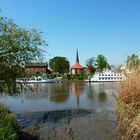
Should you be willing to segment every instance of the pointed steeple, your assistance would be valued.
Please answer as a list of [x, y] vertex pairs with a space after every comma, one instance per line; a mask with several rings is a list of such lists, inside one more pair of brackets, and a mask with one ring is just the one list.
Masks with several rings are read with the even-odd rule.
[[77, 48], [76, 55], [76, 63], [80, 64], [79, 63], [79, 59], [78, 50]]

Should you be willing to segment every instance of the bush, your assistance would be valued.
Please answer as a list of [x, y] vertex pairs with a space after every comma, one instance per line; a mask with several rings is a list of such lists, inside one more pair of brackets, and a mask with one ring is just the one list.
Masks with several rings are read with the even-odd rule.
[[69, 79], [75, 79], [82, 80], [88, 77], [86, 76], [88, 75], [83, 74], [79, 74], [75, 75], [71, 74], [66, 74], [68, 75], [64, 75], [63, 78], [71, 80]]
[[6, 109], [1, 106], [0, 107], [0, 140], [14, 140], [18, 139], [18, 130], [19, 130], [17, 121], [15, 115], [14, 115], [11, 113]]

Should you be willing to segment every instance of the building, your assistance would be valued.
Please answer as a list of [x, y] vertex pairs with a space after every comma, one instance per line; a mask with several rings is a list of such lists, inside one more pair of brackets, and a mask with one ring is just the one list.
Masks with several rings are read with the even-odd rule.
[[84, 73], [84, 67], [80, 65], [79, 60], [78, 49], [76, 52], [76, 60], [75, 64], [71, 67], [70, 72], [71, 70], [71, 74], [80, 74]]
[[51, 72], [48, 68], [48, 64], [46, 63], [31, 63], [26, 65], [25, 66], [25, 73], [28, 74], [50, 74]]
[[125, 65], [120, 65], [117, 67], [116, 68], [114, 71], [120, 73], [125, 72], [127, 70]]

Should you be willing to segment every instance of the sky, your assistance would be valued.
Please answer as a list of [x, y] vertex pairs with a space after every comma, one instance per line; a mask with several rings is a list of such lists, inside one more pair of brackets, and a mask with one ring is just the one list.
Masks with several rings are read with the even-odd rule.
[[70, 62], [72, 66], [75, 62], [76, 56], [76, 49], [78, 49], [80, 61], [81, 65], [86, 66], [86, 60], [92, 57], [96, 58], [100, 54], [104, 55], [107, 59], [109, 63], [115, 65], [124, 64], [128, 55], [134, 53], [140, 56], [140, 0], [0, 0], [0, 8], [1, 10], [0, 15], [5, 16], [9, 18], [14, 20], [19, 26], [28, 29], [35, 28], [43, 32], [42, 36], [48, 43], [46, 58], [47, 61], [52, 58], [56, 56], [65, 56]]

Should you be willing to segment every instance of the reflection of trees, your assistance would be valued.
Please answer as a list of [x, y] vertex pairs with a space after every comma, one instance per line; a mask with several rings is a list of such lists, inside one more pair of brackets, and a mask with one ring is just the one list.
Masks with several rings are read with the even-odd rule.
[[98, 95], [98, 98], [101, 103], [106, 101], [107, 99], [107, 95], [105, 91], [103, 90], [101, 90]]
[[93, 92], [94, 92], [92, 88], [93, 87], [90, 82], [88, 90], [88, 100], [89, 98], [92, 102], [93, 98]]
[[51, 92], [49, 96], [49, 100], [50, 100], [57, 103], [62, 103], [67, 101], [69, 97], [69, 93], [67, 85], [66, 86], [62, 84], [60, 84], [52, 86]]

